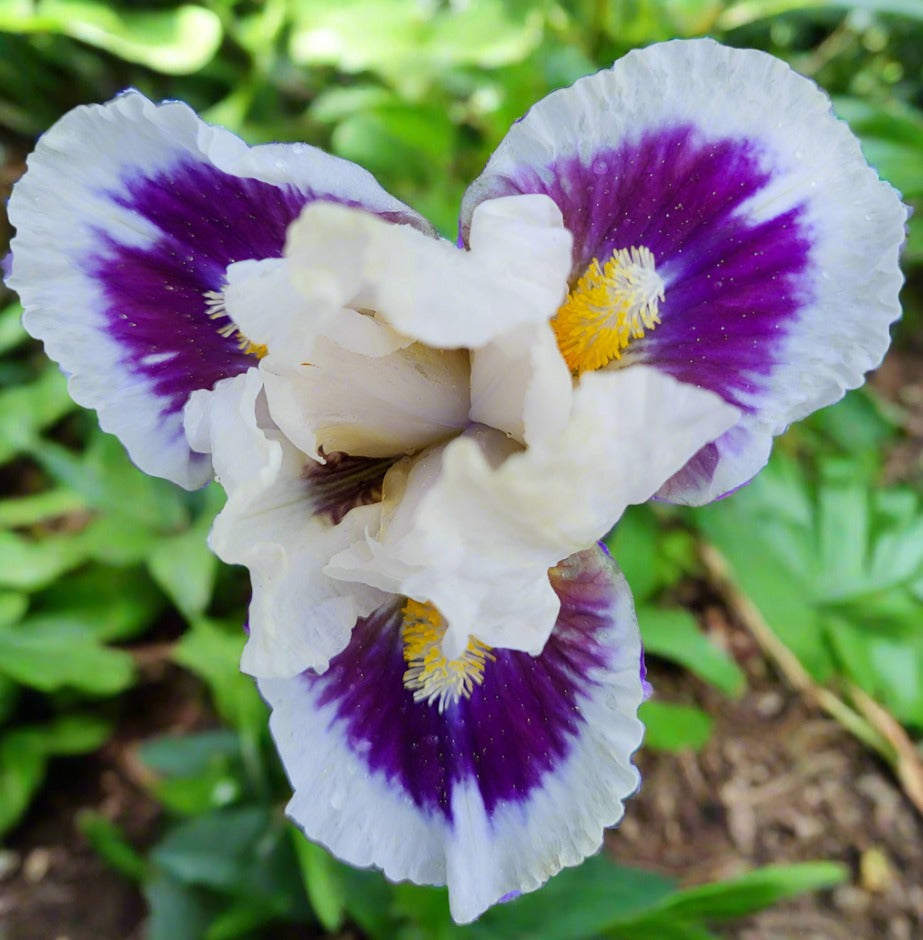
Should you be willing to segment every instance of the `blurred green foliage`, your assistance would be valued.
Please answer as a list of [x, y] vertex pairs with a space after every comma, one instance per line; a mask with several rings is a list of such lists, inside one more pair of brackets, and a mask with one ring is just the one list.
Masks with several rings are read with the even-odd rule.
[[[848, 873], [828, 863], [762, 869], [737, 880], [685, 890], [658, 876], [594, 859], [557, 877], [544, 890], [493, 910], [471, 929], [451, 925], [443, 891], [388, 884], [378, 875], [350, 870], [304, 840], [280, 814], [286, 786], [268, 738], [265, 706], [237, 668], [247, 594], [239, 573], [221, 569], [205, 546], [205, 534], [222, 497], [215, 487], [190, 495], [135, 471], [119, 445], [70, 403], [63, 380], [20, 329], [18, 304], [0, 296], [0, 470], [8, 495], [0, 500], [0, 834], [17, 826], [56, 757], [92, 751], [114, 734], [150, 636], [167, 637], [170, 659], [197, 676], [210, 696], [217, 728], [147, 740], [138, 752], [166, 821], [158, 844], [144, 857], [107, 818], [88, 812], [79, 819], [85, 836], [114, 868], [141, 884], [150, 907], [150, 940], [189, 940], [268, 936], [279, 922], [314, 923], [333, 933], [349, 921], [370, 938], [522, 937], [706, 938], [710, 927], [797, 893], [840, 883]], [[222, 0], [101, 3], [88, 0], [0, 0], [0, 138], [13, 168], [38, 134], [77, 103], [104, 100], [131, 84], [153, 97], [178, 97], [251, 141], [306, 140], [365, 166], [453, 238], [459, 198], [510, 124], [542, 96], [650, 41], [708, 34], [734, 45], [768, 49], [826, 87], [872, 161], [918, 210], [923, 196], [923, 5], [917, 0], [559, 0], [340, 0]], [[674, 599], [677, 581], [702, 577], [697, 547], [706, 538], [729, 559], [736, 583], [818, 682], [854, 683], [881, 702], [915, 735], [923, 733], [923, 512], [920, 462], [905, 470], [901, 484], [884, 485], [884, 457], [905, 434], [908, 412], [860, 391], [787, 435], [766, 473], [730, 500], [694, 513], [654, 505], [633, 509], [609, 540], [635, 591], [646, 648], [733, 698], [745, 691], [745, 674]], [[649, 746], [670, 750], [701, 747], [713, 721], [696, 707], [657, 699], [645, 705]], [[919, 362], [923, 212], [912, 217], [904, 263], [912, 281], [898, 345]]]

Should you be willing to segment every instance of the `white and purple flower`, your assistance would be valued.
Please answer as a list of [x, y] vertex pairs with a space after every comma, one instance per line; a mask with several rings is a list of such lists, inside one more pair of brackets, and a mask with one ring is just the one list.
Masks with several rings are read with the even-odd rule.
[[598, 543], [628, 505], [652, 498], [705, 503], [748, 481], [766, 462], [772, 440], [788, 423], [840, 397], [882, 358], [895, 317], [906, 209], [863, 160], [857, 143], [818, 88], [769, 56], [701, 40], [652, 46], [538, 103], [509, 133], [463, 200], [460, 248], [437, 237], [426, 221], [383, 191], [365, 171], [300, 144], [250, 148], [177, 103], [154, 105], [135, 92], [67, 115], [44, 136], [10, 202], [16, 233], [10, 282], [23, 299], [26, 326], [70, 375], [72, 395], [121, 438], [139, 467], [189, 487], [215, 473], [229, 496], [210, 539], [221, 558], [248, 566], [254, 587], [243, 663], [273, 708], [272, 729], [295, 792], [288, 811], [307, 833], [353, 864], [380, 866], [391, 878], [448, 884], [453, 917], [467, 922], [509, 892], [531, 890], [596, 849], [638, 781], [630, 759], [642, 736], [636, 712], [644, 694], [639, 637], [627, 585]]

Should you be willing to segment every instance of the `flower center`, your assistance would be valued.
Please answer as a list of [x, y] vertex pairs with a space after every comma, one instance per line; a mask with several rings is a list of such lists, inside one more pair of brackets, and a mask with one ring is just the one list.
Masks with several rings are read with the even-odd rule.
[[655, 270], [655, 258], [648, 248], [643, 246], [615, 250], [602, 267], [595, 257], [577, 282], [551, 322], [561, 353], [574, 375], [600, 368], [620, 356], [631, 340], [641, 338], [659, 323], [658, 302], [664, 299], [664, 283]]
[[259, 360], [267, 354], [268, 350], [265, 345], [254, 343], [241, 332], [228, 315], [225, 304], [224, 291], [210, 291], [205, 291], [206, 312], [210, 319], [216, 320], [224, 318], [229, 321], [218, 329], [219, 335], [229, 338], [234, 337], [239, 347], [243, 353], [256, 356]]
[[485, 663], [495, 659], [490, 647], [471, 636], [462, 656], [448, 661], [442, 651], [442, 640], [447, 628], [445, 620], [433, 605], [408, 599], [402, 610], [403, 620], [402, 633], [404, 662], [408, 665], [403, 677], [404, 686], [413, 692], [414, 701], [437, 705], [440, 713], [463, 697], [469, 697], [475, 686], [483, 683]]

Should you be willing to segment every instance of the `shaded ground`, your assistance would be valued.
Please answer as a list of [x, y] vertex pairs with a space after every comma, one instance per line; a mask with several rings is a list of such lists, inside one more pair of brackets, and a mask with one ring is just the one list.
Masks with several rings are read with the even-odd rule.
[[610, 836], [608, 844], [619, 861], [657, 870], [691, 884], [738, 875], [757, 865], [824, 859], [847, 863], [853, 875], [849, 884], [782, 905], [726, 929], [725, 936], [747, 940], [861, 940], [909, 940], [920, 937], [923, 920], [923, 823], [887, 770], [833, 721], [807, 707], [764, 672], [761, 660], [751, 661], [752, 687], [738, 702], [730, 702], [688, 677], [655, 670], [656, 689], [664, 698], [701, 705], [717, 719], [713, 737], [700, 754], [666, 755], [646, 751], [638, 756], [645, 785], [631, 802], [621, 828]]

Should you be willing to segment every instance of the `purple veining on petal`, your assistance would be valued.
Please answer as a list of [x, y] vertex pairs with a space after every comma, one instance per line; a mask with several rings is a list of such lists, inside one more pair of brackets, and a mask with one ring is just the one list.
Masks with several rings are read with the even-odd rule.
[[[154, 225], [161, 233], [154, 243], [143, 247], [121, 243], [108, 232], [98, 231], [102, 249], [86, 261], [86, 272], [100, 281], [108, 304], [106, 311], [111, 336], [125, 349], [125, 360], [134, 371], [150, 378], [154, 393], [164, 399], [164, 414], [180, 410], [193, 390], [212, 387], [220, 379], [238, 374], [254, 364], [254, 357], [242, 351], [238, 337], [221, 335], [230, 322], [223, 316], [211, 319], [205, 293], [223, 289], [226, 267], [235, 261], [281, 257], [287, 228], [307, 203], [319, 198], [361, 208], [360, 203], [292, 185], [277, 185], [229, 174], [208, 163], [186, 159], [152, 176], [126, 177], [120, 190], [106, 194], [114, 203], [134, 211]], [[398, 212], [383, 215], [395, 222], [411, 221]]]
[[710, 389], [746, 410], [777, 361], [783, 337], [813, 293], [808, 274], [810, 242], [803, 205], [759, 222], [740, 213], [742, 205], [767, 185], [773, 175], [762, 162], [759, 142], [743, 139], [706, 140], [690, 125], [651, 131], [637, 140], [597, 152], [590, 162], [575, 156], [559, 159], [549, 167], [528, 167], [490, 182], [490, 196], [540, 192], [549, 195], [561, 208], [565, 223], [574, 235], [574, 280], [583, 272], [594, 257], [603, 260], [615, 249], [644, 245], [652, 251], [667, 288], [660, 307], [661, 324], [630, 346], [632, 359], [652, 363], [680, 380]]
[[303, 679], [316, 687], [320, 706], [331, 706], [353, 752], [371, 771], [383, 773], [391, 785], [400, 787], [419, 808], [451, 819], [452, 787], [475, 780], [489, 815], [501, 804], [524, 801], [546, 776], [567, 758], [584, 722], [581, 704], [598, 670], [611, 666], [613, 652], [602, 634], [613, 628], [611, 613], [617, 582], [613, 578], [614, 565], [604, 554], [594, 549], [568, 559], [550, 573], [551, 583], [561, 600], [561, 612], [551, 637], [539, 657], [512, 650], [494, 650], [495, 661], [487, 663], [483, 684], [440, 714], [436, 706], [416, 702], [403, 684], [404, 664], [401, 639], [401, 605], [399, 601], [358, 622], [348, 648], [333, 660], [324, 675], [304, 674]]
[[0, 281], [4, 281], [11, 276], [12, 270], [13, 257], [12, 252], [8, 252], [0, 261]]
[[647, 679], [647, 670], [644, 650], [642, 646], [640, 657], [640, 675], [642, 690], [643, 701], [649, 700], [652, 696], [654, 692], [653, 686]]
[[352, 508], [379, 502], [382, 498], [382, 486], [386, 473], [400, 457], [373, 458], [354, 456], [338, 451], [323, 455], [325, 463], [310, 460], [305, 464], [302, 474], [309, 487], [314, 513], [324, 517], [332, 524], [337, 525]]

